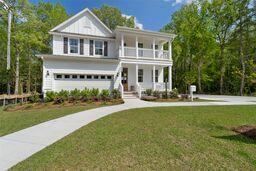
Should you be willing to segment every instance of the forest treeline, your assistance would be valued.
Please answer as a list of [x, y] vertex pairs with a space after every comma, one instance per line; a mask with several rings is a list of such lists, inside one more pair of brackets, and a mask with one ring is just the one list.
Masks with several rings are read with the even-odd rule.
[[[160, 31], [172, 33], [177, 35], [173, 43], [173, 85], [178, 88], [180, 92], [186, 92], [188, 85], [195, 84], [198, 88], [198, 92], [205, 93], [253, 95], [256, 91], [256, 1], [244, 0], [198, 0], [184, 6], [170, 17], [170, 23], [166, 24]], [[52, 42], [51, 37], [48, 33], [50, 29], [54, 27], [70, 17], [64, 7], [58, 3], [40, 2], [37, 4], [32, 4], [27, 0], [6, 0], [12, 7], [13, 15], [12, 26], [11, 49], [11, 70], [7, 73], [6, 68], [7, 28], [7, 12], [0, 8], [0, 94], [7, 92], [7, 81], [10, 81], [12, 93], [27, 93], [33, 91], [41, 92], [42, 80], [42, 61], [35, 56], [38, 54], [52, 54], [51, 46]], [[104, 4], [101, 8], [92, 10], [107, 26], [113, 30], [118, 25], [131, 27], [135, 26], [133, 17], [128, 18], [124, 17], [119, 9]]]
[[256, 1], [246, 0], [197, 0], [190, 4], [185, 5], [178, 11], [173, 14], [170, 23], [163, 27], [161, 31], [175, 33], [177, 36], [174, 41], [173, 46], [173, 83], [179, 90], [186, 91], [188, 85], [193, 84], [197, 85], [198, 93], [209, 93], [213, 94], [256, 95], [256, 8]]

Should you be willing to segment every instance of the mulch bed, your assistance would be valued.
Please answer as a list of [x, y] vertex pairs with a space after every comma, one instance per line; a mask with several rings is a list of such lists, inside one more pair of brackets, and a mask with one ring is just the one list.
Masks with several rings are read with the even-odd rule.
[[256, 126], [248, 125], [243, 125], [238, 127], [232, 128], [232, 132], [233, 131], [237, 133], [241, 134], [249, 138], [254, 139], [256, 140]]

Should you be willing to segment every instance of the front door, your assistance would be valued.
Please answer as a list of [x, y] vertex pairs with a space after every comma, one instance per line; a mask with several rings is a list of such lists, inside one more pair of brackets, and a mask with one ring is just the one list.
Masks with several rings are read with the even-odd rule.
[[122, 83], [124, 90], [124, 91], [128, 91], [128, 68], [123, 68], [122, 77]]

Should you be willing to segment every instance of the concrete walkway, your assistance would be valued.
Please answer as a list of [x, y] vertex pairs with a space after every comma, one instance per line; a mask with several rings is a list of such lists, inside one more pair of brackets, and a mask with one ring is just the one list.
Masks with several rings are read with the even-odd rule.
[[202, 98], [214, 100], [224, 100], [221, 102], [175, 102], [170, 103], [160, 102], [148, 102], [142, 101], [138, 99], [127, 99], [124, 104], [114, 106], [104, 107], [88, 110], [80, 112], [59, 118], [36, 125], [16, 132], [5, 136], [0, 137], [0, 170], [6, 170], [29, 157], [37, 152], [54, 143], [64, 137], [68, 135], [91, 122], [108, 115], [116, 112], [129, 109], [146, 107], [169, 106], [196, 106], [219, 105], [256, 105], [256, 98], [251, 98], [234, 96], [214, 96], [196, 95]]

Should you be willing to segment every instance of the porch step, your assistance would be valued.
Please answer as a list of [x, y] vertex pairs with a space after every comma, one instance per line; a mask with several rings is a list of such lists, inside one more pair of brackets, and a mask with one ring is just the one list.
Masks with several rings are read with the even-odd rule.
[[123, 97], [125, 99], [137, 99], [138, 97], [136, 93], [137, 92], [124, 92]]

